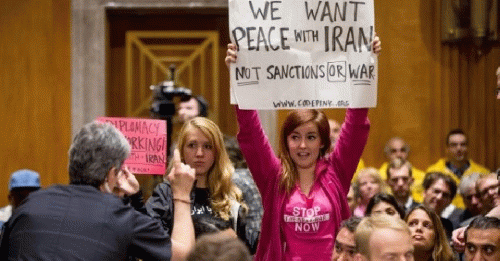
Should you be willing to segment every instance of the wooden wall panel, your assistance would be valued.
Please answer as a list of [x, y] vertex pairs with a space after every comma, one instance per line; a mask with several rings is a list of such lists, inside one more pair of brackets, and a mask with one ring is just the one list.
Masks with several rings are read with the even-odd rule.
[[[401, 136], [409, 143], [412, 149], [410, 159], [415, 166], [424, 170], [430, 165], [445, 155], [445, 145], [444, 140], [448, 131], [459, 126], [469, 135], [469, 154], [471, 158], [491, 169], [500, 167], [499, 141], [495, 138], [500, 134], [500, 105], [500, 101], [496, 101], [493, 93], [496, 85], [495, 70], [500, 64], [500, 45], [495, 43], [479, 55], [471, 43], [463, 42], [451, 45], [440, 43], [440, 1], [413, 0], [389, 1], [375, 0], [376, 30], [381, 37], [383, 50], [379, 58], [378, 106], [372, 109], [369, 115], [372, 125], [369, 140], [363, 155], [366, 165], [378, 167], [385, 161], [383, 149], [387, 140], [394, 136]], [[326, 110], [327, 115], [338, 120], [343, 120], [345, 110]], [[288, 112], [284, 111], [278, 114], [278, 126], [280, 126]]]
[[[143, 13], [132, 10], [111, 11], [107, 13], [109, 45], [107, 64], [107, 95], [106, 114], [109, 116], [127, 116], [123, 102], [125, 98], [125, 91], [123, 87], [125, 84], [125, 35], [127, 31], [197, 31], [209, 30], [212, 31], [218, 31], [220, 35], [219, 44], [219, 86], [215, 87], [219, 89], [219, 111], [213, 110], [214, 106], [212, 105], [209, 110], [209, 118], [213, 119], [218, 119], [219, 126], [224, 133], [234, 135], [237, 129], [233, 110], [229, 103], [229, 74], [225, 66], [224, 61], [226, 50], [226, 46], [229, 40], [228, 31], [228, 19], [226, 10], [200, 9], [185, 10], [183, 9], [167, 9], [156, 12]], [[203, 91], [193, 88], [192, 92], [196, 95], [200, 95]], [[209, 103], [212, 103], [214, 99], [206, 95]], [[180, 128], [176, 123], [173, 130]], [[157, 21], [170, 21], [167, 23]], [[204, 93], [211, 93], [205, 90]], [[149, 86], [145, 86], [149, 90]]]
[[[410, 159], [416, 167], [423, 169], [445, 155], [444, 137], [451, 128], [462, 127], [470, 136], [470, 154], [472, 158], [492, 169], [499, 167], [500, 155], [497, 151], [500, 144], [495, 138], [500, 132], [497, 127], [499, 122], [498, 103], [494, 98], [493, 91], [495, 84], [495, 69], [499, 64], [500, 46], [496, 44], [479, 56], [471, 43], [462, 43], [451, 45], [441, 43], [440, 34], [441, 15], [440, 1], [412, 0], [390, 1], [375, 0], [376, 28], [383, 42], [383, 51], [379, 61], [379, 92], [377, 108], [371, 109], [372, 131], [363, 158], [368, 165], [379, 167], [385, 160], [382, 150], [387, 140], [394, 136], [402, 136], [412, 147]], [[120, 41], [115, 42], [113, 34], [122, 30], [143, 29], [166, 30], [173, 25], [157, 24], [146, 24], [150, 20], [157, 20], [154, 16], [148, 19], [129, 16], [116, 17], [108, 16], [111, 30], [111, 47], [109, 61], [115, 61], [121, 57]], [[221, 38], [221, 87], [220, 106], [231, 113], [218, 118], [221, 129], [227, 133], [234, 134], [236, 127], [233, 110], [227, 104], [228, 77], [223, 64], [226, 37]], [[175, 25], [191, 30], [204, 28], [200, 21], [191, 19], [189, 23]], [[120, 115], [119, 105], [114, 105], [119, 99], [109, 102], [107, 109], [110, 115]], [[327, 110], [328, 116], [339, 120], [343, 118], [345, 110]], [[108, 79], [109, 86], [120, 86], [119, 74], [111, 73]], [[279, 111], [278, 116], [279, 127], [288, 111]], [[113, 73], [121, 67], [109, 67]], [[108, 95], [114, 92], [109, 88]], [[179, 19], [172, 19], [177, 23]]]
[[3, 125], [0, 135], [1, 150], [0, 155], [0, 205], [7, 205], [7, 185], [11, 172], [23, 168], [29, 168], [38, 171], [41, 176], [42, 186], [47, 186], [53, 183], [67, 183], [67, 151], [69, 146], [71, 129], [70, 114], [70, 0], [12, 1], [0, 1], [0, 87], [2, 91], [0, 98], [0, 121]]

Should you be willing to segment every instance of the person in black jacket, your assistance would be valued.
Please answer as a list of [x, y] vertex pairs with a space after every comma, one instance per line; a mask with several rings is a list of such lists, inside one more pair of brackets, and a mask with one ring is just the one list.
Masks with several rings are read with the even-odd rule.
[[[221, 231], [232, 233], [246, 243], [252, 253], [255, 251], [257, 243], [248, 239], [245, 232], [246, 224], [245, 218], [247, 207], [243, 202], [241, 190], [231, 181], [234, 169], [224, 147], [223, 136], [216, 124], [207, 118], [197, 117], [186, 122], [181, 129], [178, 137], [177, 146], [180, 152], [182, 162], [194, 168], [196, 173], [196, 182], [190, 198], [192, 206], [191, 210], [195, 231], [196, 238], [204, 234]], [[167, 181], [157, 185], [146, 204], [147, 211], [152, 217], [161, 219], [165, 229], [171, 234], [175, 207], [173, 203], [176, 195], [172, 195], [171, 186]]]
[[6, 224], [0, 248], [0, 256], [9, 260], [128, 260], [130, 256], [148, 260], [184, 260], [194, 244], [194, 236], [190, 214], [190, 205], [182, 201], [188, 199], [194, 180], [194, 170], [180, 162], [178, 155], [170, 175], [173, 196], [181, 201], [174, 201], [175, 207], [174, 218], [177, 223], [173, 226], [172, 239], [164, 230], [160, 221], [138, 211], [129, 204], [124, 204], [121, 198], [115, 195], [132, 196], [132, 202], [139, 190], [139, 183], [123, 164], [130, 153], [130, 146], [124, 136], [116, 128], [109, 124], [93, 122], [86, 125], [81, 129], [74, 139], [69, 152], [69, 170], [70, 186], [57, 185], [30, 194], [26, 200], [16, 211]]

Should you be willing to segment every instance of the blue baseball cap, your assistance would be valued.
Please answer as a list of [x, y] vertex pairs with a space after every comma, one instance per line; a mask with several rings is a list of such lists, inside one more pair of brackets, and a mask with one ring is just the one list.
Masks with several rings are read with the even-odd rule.
[[12, 173], [11, 176], [9, 183], [9, 191], [16, 188], [23, 188], [27, 187], [36, 188], [36, 187], [40, 188], [40, 181], [39, 174], [36, 172], [32, 170], [26, 169], [21, 169], [23, 170], [19, 170]]

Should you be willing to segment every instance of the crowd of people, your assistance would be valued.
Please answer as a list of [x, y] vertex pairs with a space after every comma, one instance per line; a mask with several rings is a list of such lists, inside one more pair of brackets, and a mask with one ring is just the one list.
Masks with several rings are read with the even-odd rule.
[[[9, 260], [292, 260], [355, 260], [359, 261], [380, 260], [450, 261], [455, 260], [500, 260], [500, 196], [498, 176], [468, 157], [466, 133], [459, 129], [451, 130], [446, 139], [447, 157], [430, 166], [425, 172], [414, 167], [409, 160], [410, 146], [400, 137], [390, 138], [384, 150], [387, 160], [379, 169], [367, 167], [361, 157], [369, 134], [368, 108], [348, 109], [343, 123], [327, 118], [323, 112], [311, 109], [291, 111], [280, 129], [278, 154], [274, 152], [261, 124], [257, 111], [235, 108], [239, 130], [235, 139], [223, 135], [218, 126], [207, 118], [207, 103], [195, 97], [183, 101], [179, 108], [179, 118], [184, 123], [175, 140], [174, 152], [163, 181], [155, 187], [151, 197], [144, 203], [138, 181], [124, 163], [132, 150], [123, 134], [110, 124], [95, 122], [85, 125], [75, 137], [69, 151], [69, 185], [56, 185], [41, 190], [38, 172], [22, 170], [13, 173], [9, 185], [9, 206], [1, 210], [3, 221], [0, 255]], [[237, 60], [237, 47], [229, 43], [225, 62], [228, 67]], [[372, 50], [377, 54], [381, 51], [379, 38], [375, 37]]]

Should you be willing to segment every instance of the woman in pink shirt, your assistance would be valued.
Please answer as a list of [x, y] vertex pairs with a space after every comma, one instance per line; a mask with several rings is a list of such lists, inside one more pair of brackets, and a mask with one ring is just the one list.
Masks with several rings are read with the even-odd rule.
[[[317, 110], [294, 110], [287, 117], [280, 132], [279, 156], [275, 155], [261, 125], [257, 110], [240, 110], [236, 105], [236, 110], [239, 127], [237, 138], [250, 170], [261, 194], [264, 211], [262, 222], [260, 240], [254, 260], [312, 260], [316, 261], [330, 260], [334, 239], [341, 221], [349, 217], [350, 213], [346, 198], [352, 177], [355, 171], [367, 140], [370, 125], [367, 117], [368, 109], [348, 109], [341, 133], [333, 152], [325, 156], [331, 145], [328, 120], [322, 112]], [[229, 69], [230, 62], [236, 62], [236, 45], [229, 44], [225, 61]], [[376, 36], [373, 46], [374, 53], [380, 52], [380, 42]]]

